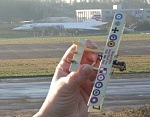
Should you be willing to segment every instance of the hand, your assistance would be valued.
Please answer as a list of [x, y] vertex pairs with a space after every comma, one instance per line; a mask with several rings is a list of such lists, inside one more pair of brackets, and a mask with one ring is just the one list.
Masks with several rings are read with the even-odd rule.
[[[72, 55], [71, 50], [75, 50], [76, 46], [77, 45], [72, 45], [66, 52], [57, 67], [51, 83], [50, 89], [46, 99], [38, 113], [33, 117], [88, 117], [88, 114], [87, 109], [88, 111], [87, 103], [93, 87], [93, 83], [92, 81], [96, 76], [96, 72], [92, 70], [91, 64], [96, 63], [97, 58], [97, 54], [91, 52], [85, 51], [82, 58], [81, 63], [82, 64], [79, 68], [77, 72], [71, 72], [71, 74], [69, 70], [70, 64], [71, 63], [67, 61], [67, 58], [73, 58], [73, 53]], [[95, 49], [97, 48], [96, 44], [89, 40], [87, 40], [86, 47]], [[98, 63], [94, 65], [98, 67]]]

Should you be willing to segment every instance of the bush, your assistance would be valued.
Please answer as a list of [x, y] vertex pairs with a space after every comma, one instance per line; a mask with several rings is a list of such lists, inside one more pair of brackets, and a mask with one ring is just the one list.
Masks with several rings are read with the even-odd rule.
[[150, 31], [150, 22], [148, 21], [141, 21], [137, 22], [137, 28], [136, 26], [135, 31]]

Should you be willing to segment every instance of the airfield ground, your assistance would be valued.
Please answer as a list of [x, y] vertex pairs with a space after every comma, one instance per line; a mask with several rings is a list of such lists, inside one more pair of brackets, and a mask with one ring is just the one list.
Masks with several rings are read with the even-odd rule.
[[[46, 42], [43, 38], [43, 43], [42, 41], [38, 41], [35, 39], [36, 40], [31, 42], [27, 41], [12, 41], [14, 40], [6, 41], [1, 41], [0, 39], [0, 62], [15, 60], [37, 59], [46, 58], [61, 58], [65, 51], [71, 44], [72, 40], [67, 41], [63, 42], [63, 40], [57, 40], [53, 41], [56, 43], [52, 43], [49, 39], [49, 43], [48, 41]], [[134, 78], [139, 77], [150, 78], [150, 64], [149, 62], [150, 58], [149, 53], [150, 55], [150, 36], [144, 36], [138, 35], [134, 38], [130, 38], [130, 36], [123, 40], [122, 41], [119, 50], [120, 55], [122, 56], [124, 55], [130, 57], [134, 55], [134, 56], [138, 57], [139, 56], [142, 60], [142, 56], [144, 56], [144, 60], [141, 61], [148, 61], [142, 65], [148, 66], [143, 70], [147, 72], [148, 73], [132, 73], [132, 70], [130, 74], [117, 74], [112, 78], [119, 78], [121, 77], [125, 79], [128, 78]], [[103, 111], [101, 115], [100, 116], [95, 114], [90, 115], [90, 117], [150, 117], [150, 102], [148, 102], [137, 108], [126, 108], [122, 110], [111, 110]], [[27, 110], [28, 109], [20, 110], [16, 110], [14, 106], [13, 112], [10, 110], [6, 112], [3, 113], [2, 117], [30, 117], [39, 109]], [[100, 42], [99, 40], [94, 38], [93, 41], [97, 43], [100, 49], [103, 49], [105, 44], [106, 39], [102, 39]], [[3, 99], [3, 105], [5, 101]], [[145, 67], [143, 66], [138, 66], [141, 67]], [[90, 39], [89, 36], [88, 39]], [[19, 100], [22, 101], [22, 99]], [[15, 99], [14, 102], [15, 104]]]
[[[135, 109], [129, 108], [118, 111], [110, 111], [112, 110], [106, 111], [102, 111], [102, 113], [100, 114], [90, 114], [89, 117], [150, 117], [150, 113], [149, 109], [150, 111], [150, 106], [146, 106], [148, 105], [138, 108]], [[1, 117], [32, 117], [35, 113], [37, 111], [33, 111], [25, 110], [27, 111], [14, 112], [10, 112], [3, 114], [3, 116]]]

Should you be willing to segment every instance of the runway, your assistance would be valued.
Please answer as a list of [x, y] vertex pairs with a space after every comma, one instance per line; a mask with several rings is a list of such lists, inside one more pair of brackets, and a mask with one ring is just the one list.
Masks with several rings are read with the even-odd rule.
[[[49, 77], [38, 77], [34, 78], [28, 78], [4, 79], [0, 79], [0, 113], [3, 112], [15, 111], [24, 110], [38, 110], [41, 106], [46, 96], [49, 89], [51, 78]], [[111, 79], [108, 86], [106, 93], [106, 96], [104, 102], [103, 109], [120, 109], [124, 108], [133, 107], [133, 108], [141, 106], [145, 104], [150, 103], [150, 79], [148, 78], [134, 78], [130, 79]]]

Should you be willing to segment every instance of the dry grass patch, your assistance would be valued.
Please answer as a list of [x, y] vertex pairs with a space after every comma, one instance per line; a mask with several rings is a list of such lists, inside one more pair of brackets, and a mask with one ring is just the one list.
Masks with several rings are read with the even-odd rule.
[[5, 112], [1, 114], [1, 117], [31, 117], [36, 113], [34, 111], [30, 111], [28, 112]]
[[[49, 75], [53, 75], [54, 72], [56, 67], [60, 60], [60, 58], [40, 58], [38, 59], [25, 59], [7, 60], [0, 60], [0, 77], [18, 76], [36, 76]], [[120, 56], [118, 59], [118, 60], [125, 61], [127, 65], [127, 70], [123, 72], [126, 73], [135, 73], [150, 72], [150, 55], [135, 55], [131, 56]], [[121, 71], [115, 70], [115, 72], [119, 73]]]
[[134, 108], [129, 108], [118, 111], [109, 111], [103, 112], [100, 114], [92, 114], [88, 117], [150, 117], [150, 113], [149, 109], [150, 111], [150, 106], [148, 105], [141, 107], [133, 109]]
[[[111, 111], [104, 111], [99, 114], [100, 113], [92, 113], [88, 116], [91, 117], [150, 117], [150, 113], [149, 109], [150, 111], [150, 106], [148, 105], [145, 106], [133, 109], [131, 108], [124, 109], [119, 111], [115, 111], [109, 110]], [[35, 111], [27, 111], [29, 112], [25, 111], [27, 112], [9, 112], [3, 113], [1, 117], [31, 117], [37, 112]]]
[[30, 76], [47, 75], [52, 75], [54, 72], [57, 64], [59, 63], [60, 59], [58, 58], [43, 58], [41, 59], [24, 59], [8, 60], [0, 60], [0, 75], [1, 77], [12, 76]]
[[125, 61], [127, 66], [127, 70], [124, 72], [130, 72], [128, 73], [135, 72], [150, 72], [150, 55], [134, 55], [130, 56], [121, 56], [120, 55], [119, 60], [124, 61]]

